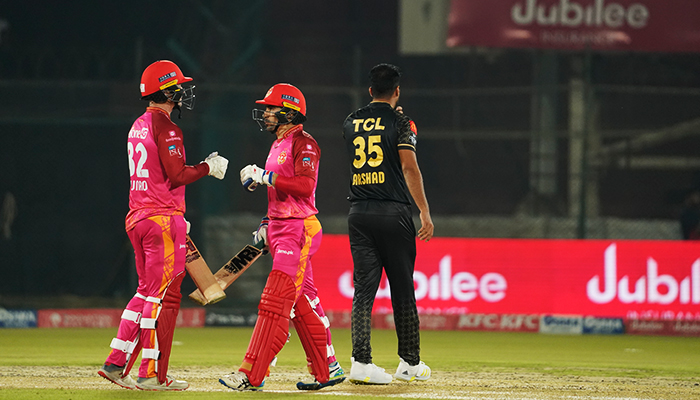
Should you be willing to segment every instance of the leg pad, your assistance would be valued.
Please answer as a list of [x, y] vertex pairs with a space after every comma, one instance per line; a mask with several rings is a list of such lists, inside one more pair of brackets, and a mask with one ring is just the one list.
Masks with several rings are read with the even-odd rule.
[[294, 316], [293, 320], [294, 325], [306, 354], [310, 372], [315, 376], [317, 381], [321, 383], [326, 383], [329, 379], [329, 370], [328, 363], [329, 349], [327, 345], [327, 340], [326, 321], [317, 315], [308, 298], [304, 294], [297, 302], [294, 309]]
[[[243, 365], [239, 370], [247, 374], [252, 386], [260, 386], [267, 373], [269, 365], [285, 344], [288, 338], [290, 314], [294, 301], [296, 290], [292, 279], [287, 274], [273, 269], [269, 276], [258, 307], [258, 318], [245, 356]], [[251, 368], [244, 368], [248, 363]]]

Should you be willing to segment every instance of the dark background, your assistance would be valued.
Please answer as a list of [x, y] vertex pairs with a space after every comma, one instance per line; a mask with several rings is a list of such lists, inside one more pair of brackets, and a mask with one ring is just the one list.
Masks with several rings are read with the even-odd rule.
[[[264, 216], [266, 199], [263, 190], [249, 195], [238, 186], [237, 171], [248, 163], [263, 164], [273, 137], [259, 130], [249, 116], [255, 102], [276, 82], [290, 82], [305, 92], [308, 106], [306, 130], [316, 137], [323, 151], [317, 197], [320, 218], [345, 215], [348, 172], [341, 134], [342, 120], [356, 107], [369, 101], [366, 76], [371, 67], [383, 61], [399, 65], [403, 71], [401, 104], [418, 125], [418, 155], [433, 216], [444, 219], [492, 216], [510, 218], [518, 216], [571, 218], [573, 231], [579, 219], [567, 212], [568, 124], [567, 86], [573, 77], [582, 76], [581, 61], [589, 63], [584, 76], [595, 90], [598, 112], [595, 123], [606, 143], [626, 140], [646, 131], [677, 125], [700, 116], [700, 56], [696, 54], [547, 52], [542, 50], [477, 49], [434, 56], [401, 55], [398, 50], [399, 1], [184, 1], [61, 2], [29, 1], [0, 1], [0, 67], [0, 197], [10, 193], [16, 205], [9, 237], [0, 237], [0, 296], [25, 295], [125, 296], [131, 289], [128, 278], [132, 252], [122, 225], [128, 208], [128, 169], [125, 154], [126, 131], [146, 105], [139, 100], [138, 83], [142, 69], [157, 59], [173, 59], [197, 84], [196, 108], [175, 121], [184, 129], [188, 163], [194, 165], [215, 149], [231, 161], [225, 181], [206, 178], [187, 186], [188, 218], [200, 235], [206, 218], [244, 213]], [[599, 218], [676, 221], [687, 192], [700, 184], [697, 168], [631, 168], [623, 162], [603, 165], [593, 170], [598, 184]], [[557, 64], [556, 73], [546, 83], [561, 96], [555, 110], [557, 190], [544, 197], [533, 192], [530, 180], [532, 115], [529, 103], [541, 77], [540, 63], [544, 54]], [[649, 156], [695, 157], [700, 140], [697, 135], [686, 135], [643, 150]]]

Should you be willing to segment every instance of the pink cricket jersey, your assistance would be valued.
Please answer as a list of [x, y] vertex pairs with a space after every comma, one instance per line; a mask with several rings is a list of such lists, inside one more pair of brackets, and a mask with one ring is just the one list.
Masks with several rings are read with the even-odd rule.
[[128, 150], [130, 177], [130, 189], [129, 204], [130, 210], [126, 218], [126, 231], [131, 230], [139, 220], [155, 215], [184, 215], [185, 209], [185, 185], [173, 188], [170, 180], [161, 161], [161, 154], [159, 150], [159, 140], [167, 153], [169, 157], [179, 158], [184, 165], [185, 159], [182, 132], [170, 119], [167, 113], [150, 108], [134, 122], [128, 136], [127, 146]]
[[305, 218], [318, 213], [315, 203], [315, 193], [318, 180], [318, 172], [320, 156], [320, 149], [314, 138], [303, 130], [303, 125], [297, 125], [286, 133], [284, 137], [273, 142], [264, 168], [286, 177], [292, 177], [301, 175], [311, 177], [314, 181], [314, 188], [311, 196], [305, 197], [290, 195], [272, 187], [268, 187], [268, 217], [273, 218]]

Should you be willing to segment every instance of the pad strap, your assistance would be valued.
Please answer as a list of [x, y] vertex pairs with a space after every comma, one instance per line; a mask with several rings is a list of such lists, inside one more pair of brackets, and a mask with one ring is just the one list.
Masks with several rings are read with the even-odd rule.
[[110, 347], [113, 349], [122, 351], [129, 354], [133, 352], [133, 350], [136, 345], [136, 343], [128, 341], [125, 341], [114, 337], [110, 345]]
[[142, 314], [140, 312], [136, 312], [131, 310], [125, 309], [121, 315], [121, 319], [130, 321], [136, 323], [134, 324], [139, 324], [141, 317]]
[[157, 325], [157, 319], [153, 318], [142, 318], [140, 322], [140, 327], [143, 329], [152, 329], [150, 330], [156, 329]]
[[155, 349], [146, 349], [144, 348], [141, 353], [143, 358], [158, 360], [160, 356], [160, 351], [159, 351]]

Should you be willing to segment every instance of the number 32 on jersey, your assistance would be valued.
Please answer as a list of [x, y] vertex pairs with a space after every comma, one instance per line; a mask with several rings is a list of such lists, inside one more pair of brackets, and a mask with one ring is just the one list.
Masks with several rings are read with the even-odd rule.
[[[143, 167], [148, 157], [146, 147], [140, 142], [135, 146], [130, 142], [127, 143], [129, 162], [129, 166], [131, 181], [131, 191], [144, 191], [148, 190], [147, 180], [140, 180], [139, 178], [149, 178], [149, 170]], [[138, 152], [138, 163], [134, 159]]]

